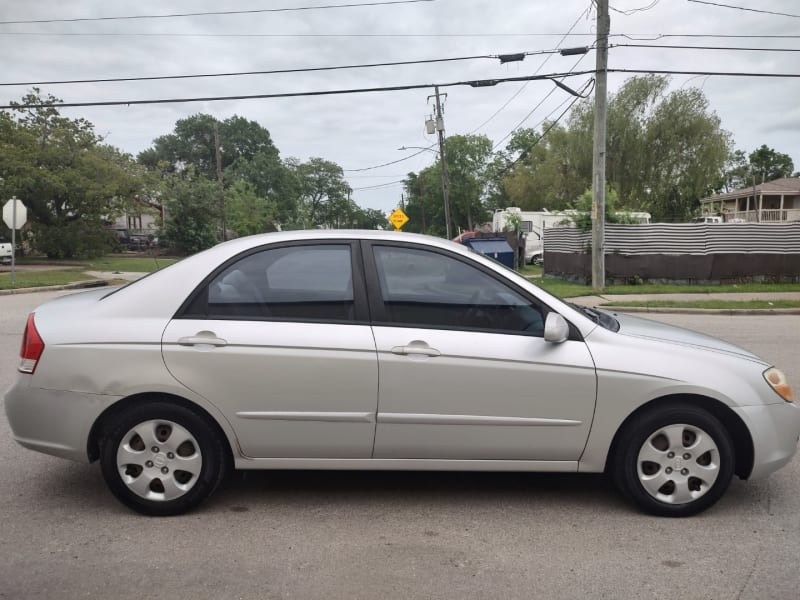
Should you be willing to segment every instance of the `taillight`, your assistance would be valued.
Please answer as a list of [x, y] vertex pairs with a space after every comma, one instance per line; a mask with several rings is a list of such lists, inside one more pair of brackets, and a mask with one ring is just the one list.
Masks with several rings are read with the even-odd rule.
[[45, 345], [35, 325], [34, 318], [34, 313], [31, 313], [28, 318], [22, 341], [20, 353], [21, 361], [17, 371], [24, 373], [33, 374], [40, 358], [44, 350]]

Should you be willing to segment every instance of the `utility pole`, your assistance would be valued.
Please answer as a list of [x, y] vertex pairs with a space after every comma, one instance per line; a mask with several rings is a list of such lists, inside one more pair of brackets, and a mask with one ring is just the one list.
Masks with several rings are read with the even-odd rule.
[[222, 173], [221, 150], [219, 136], [218, 127], [215, 123], [214, 130], [214, 139], [215, 145], [216, 165], [217, 177], [220, 189], [220, 203], [222, 232], [222, 240], [227, 241], [226, 218], [226, 214], [223, 179]]
[[440, 96], [439, 86], [435, 86], [436, 111], [435, 128], [438, 132], [439, 149], [439, 153], [442, 183], [443, 197], [445, 215], [446, 237], [448, 240], [452, 239], [452, 233], [449, 194], [449, 180], [446, 166], [445, 145], [445, 133], [444, 120]]
[[596, 0], [597, 12], [596, 73], [594, 139], [593, 152], [593, 181], [592, 222], [592, 287], [596, 292], [605, 289], [605, 261], [604, 252], [606, 172], [607, 82], [608, 54], [608, 38], [610, 30], [609, 0]]

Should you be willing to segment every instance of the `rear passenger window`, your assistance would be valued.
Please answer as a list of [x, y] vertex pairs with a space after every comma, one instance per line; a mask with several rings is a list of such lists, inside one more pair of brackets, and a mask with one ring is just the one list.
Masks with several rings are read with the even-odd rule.
[[[275, 319], [307, 321], [354, 320], [354, 300], [350, 246], [342, 244], [320, 244], [269, 249], [247, 256], [229, 266], [207, 286], [207, 318]], [[189, 312], [197, 312], [190, 307]]]

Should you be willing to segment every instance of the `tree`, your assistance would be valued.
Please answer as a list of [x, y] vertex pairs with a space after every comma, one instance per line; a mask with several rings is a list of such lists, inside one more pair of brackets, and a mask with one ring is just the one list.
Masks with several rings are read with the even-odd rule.
[[177, 121], [173, 133], [156, 138], [151, 148], [138, 154], [138, 161], [154, 170], [161, 163], [166, 161], [171, 172], [179, 172], [188, 165], [193, 165], [197, 175], [212, 179], [217, 179], [216, 151], [214, 130], [217, 129], [221, 151], [221, 160], [223, 171], [241, 159], [250, 160], [260, 154], [266, 155], [279, 162], [279, 154], [271, 139], [269, 131], [256, 122], [236, 116], [220, 121], [211, 115], [198, 114]]
[[232, 230], [239, 236], [251, 235], [275, 230], [275, 220], [277, 212], [277, 206], [275, 201], [264, 197], [258, 194], [255, 188], [250, 182], [243, 180], [237, 180], [225, 191], [226, 215], [227, 227]]
[[749, 154], [749, 161], [753, 174], [756, 178], [758, 183], [792, 176], [794, 169], [794, 163], [789, 155], [777, 152], [773, 149], [763, 144], [761, 147]]
[[180, 175], [168, 173], [163, 176], [161, 196], [168, 217], [164, 225], [163, 236], [167, 244], [186, 254], [192, 254], [210, 247], [221, 237], [221, 224], [219, 206], [219, 188], [216, 183], [194, 173], [194, 169], [190, 167]]
[[[490, 163], [492, 159], [492, 142], [484, 135], [454, 135], [447, 139], [445, 152], [449, 179], [451, 218], [452, 225], [458, 229], [473, 229], [488, 218], [486, 198], [490, 188]], [[405, 192], [407, 197], [406, 212], [410, 220], [404, 229], [414, 232], [423, 232], [444, 237], [446, 233], [440, 165], [438, 161], [418, 173], [409, 173], [405, 181]]]
[[335, 163], [319, 158], [311, 158], [308, 162], [287, 161], [287, 165], [291, 170], [294, 180], [293, 187], [297, 195], [296, 202], [297, 207], [294, 217], [287, 225], [294, 228], [312, 228], [316, 227], [335, 228], [352, 226], [353, 212], [358, 209], [349, 197], [352, 190], [345, 180], [342, 168]]
[[[629, 79], [609, 101], [607, 127], [607, 181], [619, 194], [619, 208], [650, 210], [656, 219], [685, 219], [697, 209], [699, 200], [721, 181], [730, 150], [730, 135], [721, 128], [719, 118], [710, 110], [703, 92], [695, 88], [668, 92], [668, 78], [650, 75]], [[594, 108], [590, 100], [577, 104], [566, 125], [545, 124], [538, 137], [525, 130], [518, 132], [520, 142], [512, 148], [521, 150], [515, 165], [505, 180], [506, 189], [514, 205], [530, 210], [564, 208], [591, 185]]]
[[[57, 109], [58, 99], [50, 95], [43, 98], [35, 87], [16, 107], [16, 118], [8, 113], [0, 113], [0, 168], [4, 181], [4, 191], [22, 198], [28, 207], [31, 223], [31, 241], [34, 248], [53, 258], [92, 257], [102, 254], [112, 246], [114, 240], [104, 226], [123, 211], [132, 198], [142, 190], [143, 175], [129, 156], [110, 146], [104, 145], [89, 120], [64, 118]], [[23, 108], [24, 104], [45, 104], [44, 108]]]

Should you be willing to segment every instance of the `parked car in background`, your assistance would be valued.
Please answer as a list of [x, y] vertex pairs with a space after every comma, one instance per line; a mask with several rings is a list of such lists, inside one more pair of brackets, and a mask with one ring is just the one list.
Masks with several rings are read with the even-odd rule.
[[13, 248], [11, 243], [6, 242], [0, 237], [0, 263], [5, 264], [11, 264], [12, 260], [13, 252]]
[[701, 217], [696, 217], [691, 220], [691, 223], [712, 224], [719, 224], [725, 222], [721, 216], [699, 216]]
[[230, 241], [190, 257], [117, 290], [102, 289], [58, 298], [35, 309], [24, 328], [17, 382], [5, 395], [5, 408], [15, 441], [27, 448], [77, 461], [99, 461], [108, 488], [127, 506], [149, 515], [172, 515], [190, 510], [212, 494], [230, 469], [349, 469], [607, 472], [626, 497], [651, 514], [685, 517], [710, 507], [722, 496], [734, 475], [746, 480], [764, 477], [792, 460], [800, 432], [800, 413], [783, 372], [750, 352], [715, 338], [639, 318], [574, 306], [548, 293], [502, 265], [447, 240], [397, 232], [310, 230], [259, 235]]

